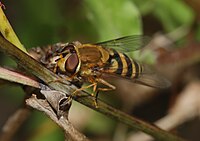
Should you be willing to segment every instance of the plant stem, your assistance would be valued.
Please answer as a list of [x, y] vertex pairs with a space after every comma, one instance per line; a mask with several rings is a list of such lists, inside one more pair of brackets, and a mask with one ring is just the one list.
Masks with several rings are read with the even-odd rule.
[[25, 107], [18, 109], [15, 113], [10, 116], [4, 125], [1, 132], [0, 137], [0, 141], [10, 141], [12, 139], [14, 135], [20, 127], [29, 116], [30, 114], [30, 109], [29, 109]]

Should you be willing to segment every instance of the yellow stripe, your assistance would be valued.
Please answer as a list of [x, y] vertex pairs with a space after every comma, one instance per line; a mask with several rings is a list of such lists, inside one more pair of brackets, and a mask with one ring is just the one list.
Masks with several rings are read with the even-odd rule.
[[132, 61], [134, 60], [131, 60], [132, 66], [132, 73], [131, 78], [134, 78], [135, 76], [136, 71], [134, 62]]
[[[133, 72], [131, 78], [139, 77], [140, 73], [141, 75], [142, 70], [141, 65], [136, 61], [132, 60]], [[136, 67], [136, 65], [137, 65], [137, 66]]]
[[125, 76], [126, 76], [128, 70], [128, 66], [126, 60], [125, 61], [125, 56], [121, 53], [118, 52], [119, 55], [122, 62], [122, 68], [119, 69], [122, 69], [122, 74], [120, 75]]
[[107, 71], [110, 73], [114, 73], [118, 68], [118, 61], [117, 63], [116, 59], [112, 59], [111, 62], [112, 64], [109, 70]]
[[142, 72], [142, 66], [138, 63], [139, 70], [138, 75], [139, 77]]

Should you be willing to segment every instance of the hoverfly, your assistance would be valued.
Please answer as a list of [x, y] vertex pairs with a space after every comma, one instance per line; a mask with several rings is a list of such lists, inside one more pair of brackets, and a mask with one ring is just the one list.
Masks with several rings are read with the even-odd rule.
[[[112, 75], [126, 79], [133, 82], [157, 88], [163, 88], [168, 86], [169, 82], [165, 79], [159, 75], [150, 71], [149, 67], [138, 62], [139, 61], [134, 60], [129, 57], [124, 53], [135, 51], [140, 49], [144, 47], [148, 42], [148, 38], [144, 36], [137, 35], [133, 35], [116, 39], [94, 44], [82, 44], [77, 41], [70, 43], [58, 43], [54, 45], [49, 47], [41, 60], [44, 65], [55, 73], [61, 76], [68, 76], [71, 82], [79, 87], [85, 82], [89, 82], [91, 84], [84, 88], [94, 87], [92, 95], [96, 93], [96, 99], [99, 91], [107, 91], [116, 89], [116, 87], [105, 80], [103, 77], [104, 74], [108, 75]], [[100, 83], [107, 87], [101, 88], [97, 87]], [[81, 90], [85, 89], [80, 87], [80, 91]]]

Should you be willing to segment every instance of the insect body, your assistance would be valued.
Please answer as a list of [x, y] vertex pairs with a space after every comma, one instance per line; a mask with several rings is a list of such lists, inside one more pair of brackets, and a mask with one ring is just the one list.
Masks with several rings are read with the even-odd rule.
[[[132, 36], [128, 36], [108, 41], [95, 44], [82, 44], [78, 41], [70, 43], [63, 44], [59, 43], [53, 46], [49, 52], [47, 53], [43, 59], [43, 61], [47, 68], [51, 69], [53, 72], [62, 76], [69, 76], [71, 82], [80, 86], [83, 82], [88, 82], [92, 84], [87, 87], [93, 87], [93, 94], [98, 91], [106, 91], [115, 89], [115, 86], [109, 83], [105, 80], [103, 76], [106, 75], [114, 76], [126, 79], [133, 82], [138, 83], [149, 86], [158, 88], [162, 88], [168, 86], [169, 84], [167, 80], [157, 74], [153, 73], [148, 67], [134, 60], [127, 56], [124, 52], [128, 52], [137, 50], [142, 48], [147, 42], [146, 37], [134, 35]], [[98, 84], [102, 84], [106, 86], [105, 88], [98, 88]]]

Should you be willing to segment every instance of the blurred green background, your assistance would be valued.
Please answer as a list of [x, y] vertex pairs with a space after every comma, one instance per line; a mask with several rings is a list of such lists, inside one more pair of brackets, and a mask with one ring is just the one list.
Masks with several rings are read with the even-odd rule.
[[[19, 0], [15, 1], [7, 0], [2, 0], [6, 8], [5, 12], [18, 37], [27, 49], [38, 46], [43, 46], [59, 42], [65, 42], [77, 40], [84, 43], [90, 42], [90, 43], [107, 40], [127, 35], [140, 34], [145, 34], [151, 36], [158, 32], [169, 33], [181, 28], [183, 34], [181, 38], [183, 38], [192, 31], [196, 38], [200, 37], [199, 26], [195, 10], [183, 0], [55, 0]], [[47, 141], [63, 140], [64, 136], [58, 127], [42, 114], [35, 111], [24, 125], [15, 139], [33, 141], [40, 141], [49, 140]], [[74, 102], [74, 109], [83, 110], [92, 113], [90, 118], [81, 129], [87, 136], [92, 137], [106, 136], [108, 138], [112, 137], [116, 123], [110, 119], [102, 115], [92, 111]], [[14, 86], [1, 86], [0, 105], [0, 122], [1, 128], [8, 117], [10, 115], [22, 104], [24, 93], [20, 87]], [[1, 65], [4, 66], [16, 67], [16, 64], [10, 59], [2, 54], [1, 55]]]

